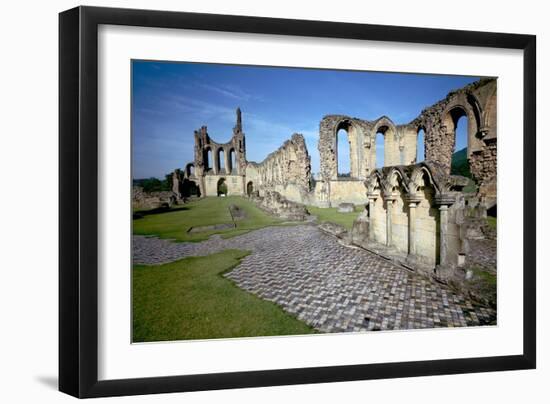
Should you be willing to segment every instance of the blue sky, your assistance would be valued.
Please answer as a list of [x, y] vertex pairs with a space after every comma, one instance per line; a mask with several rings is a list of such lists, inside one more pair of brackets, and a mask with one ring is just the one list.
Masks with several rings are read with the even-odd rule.
[[[323, 116], [329, 114], [344, 114], [359, 118], [373, 120], [385, 114], [397, 124], [406, 123], [418, 116], [422, 109], [445, 97], [450, 91], [479, 79], [476, 77], [404, 74], [224, 65], [148, 61], [132, 61], [132, 98], [133, 178], [161, 177], [193, 160], [193, 132], [203, 125], [207, 125], [210, 136], [216, 141], [222, 143], [229, 141], [235, 121], [235, 108], [240, 107], [242, 111], [243, 127], [247, 141], [247, 160], [260, 162], [294, 133], [302, 133], [305, 137], [314, 173], [319, 172], [318, 125]], [[457, 140], [457, 150], [466, 146], [465, 123], [461, 118]], [[349, 170], [349, 157], [347, 153], [339, 153], [340, 172]], [[345, 144], [345, 136], [339, 136], [339, 144]]]

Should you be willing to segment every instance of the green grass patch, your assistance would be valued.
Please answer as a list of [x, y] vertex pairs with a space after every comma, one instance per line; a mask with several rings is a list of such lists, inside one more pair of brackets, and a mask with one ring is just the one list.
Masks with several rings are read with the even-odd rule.
[[494, 274], [485, 270], [481, 269], [477, 267], [473, 267], [472, 269], [475, 276], [476, 276], [482, 279], [488, 286], [496, 288], [497, 278], [496, 274]]
[[364, 209], [362, 206], [356, 206], [354, 212], [346, 213], [342, 213], [338, 212], [338, 208], [320, 208], [312, 206], [307, 206], [308, 211], [313, 215], [317, 216], [318, 223], [330, 222], [341, 225], [350, 230], [351, 230], [354, 221]]
[[140, 342], [261, 336], [311, 334], [315, 332], [312, 328], [292, 316], [273, 303], [265, 301], [239, 288], [231, 281], [221, 275], [237, 265], [248, 253], [244, 251], [234, 250], [226, 250], [219, 253], [203, 257], [190, 257], [171, 263], [157, 266], [135, 265], [133, 269], [132, 298], [133, 302], [133, 342]]
[[497, 226], [497, 217], [487, 216], [487, 222], [489, 226], [490, 227], [496, 230]]
[[[178, 205], [167, 211], [153, 214], [146, 214], [141, 218], [133, 220], [133, 233], [139, 235], [153, 235], [163, 238], [173, 239], [177, 241], [202, 241], [207, 239], [213, 234], [220, 234], [225, 238], [243, 234], [249, 231], [272, 225], [280, 224], [284, 221], [267, 214], [246, 199], [237, 196], [229, 197], [209, 197], [200, 199], [181, 206]], [[233, 223], [229, 210], [231, 203], [246, 211], [246, 218], [236, 221], [236, 228], [232, 229], [215, 230], [189, 234], [188, 231], [191, 227]]]

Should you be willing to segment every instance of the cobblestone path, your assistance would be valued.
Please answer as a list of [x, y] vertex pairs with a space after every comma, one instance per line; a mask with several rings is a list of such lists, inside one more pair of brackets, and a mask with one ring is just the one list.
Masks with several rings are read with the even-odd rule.
[[497, 258], [497, 245], [496, 240], [484, 239], [479, 240], [469, 240], [470, 250], [467, 259], [467, 263], [471, 265], [476, 265], [495, 272], [497, 265], [496, 256]]
[[151, 237], [137, 236], [133, 237], [134, 263], [156, 264], [173, 261], [187, 256], [211, 254], [228, 248], [249, 250], [253, 253], [244, 258], [240, 264], [225, 276], [233, 281], [240, 287], [262, 298], [276, 303], [288, 312], [322, 332], [337, 332], [471, 326], [485, 325], [496, 321], [496, 311], [474, 305], [469, 300], [441, 285], [361, 249], [350, 248], [339, 244], [336, 239], [323, 233], [315, 225], [299, 225], [284, 227], [268, 227], [229, 239], [213, 236], [207, 241], [199, 243], [176, 243]]

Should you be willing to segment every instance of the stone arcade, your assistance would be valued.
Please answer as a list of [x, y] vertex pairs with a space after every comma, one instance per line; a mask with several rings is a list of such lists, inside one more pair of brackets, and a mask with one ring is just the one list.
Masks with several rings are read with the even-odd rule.
[[[237, 117], [231, 140], [224, 144], [213, 142], [204, 126], [195, 132], [194, 161], [187, 164], [182, 173], [173, 175], [174, 189], [180, 197], [192, 194], [203, 196], [230, 195], [252, 196], [265, 205], [267, 200], [282, 204], [288, 201], [299, 204], [314, 205], [320, 207], [336, 207], [345, 203], [365, 206], [365, 212], [358, 218], [353, 231], [353, 243], [445, 281], [457, 276], [456, 268], [460, 268], [468, 251], [468, 239], [489, 208], [496, 208], [497, 129], [496, 124], [496, 79], [483, 79], [448, 94], [446, 98], [423, 110], [418, 117], [406, 124], [396, 125], [386, 115], [372, 121], [341, 115], [327, 115], [320, 121], [319, 132], [320, 171], [318, 180], [313, 180], [308, 152], [303, 135], [295, 134], [261, 163], [247, 161], [245, 137], [242, 127], [241, 111], [237, 108]], [[457, 123], [462, 116], [468, 120], [467, 156], [471, 172], [480, 187], [476, 195], [467, 195], [461, 192], [468, 179], [451, 174], [451, 160], [455, 147], [455, 134]], [[350, 173], [346, 176], [338, 176], [337, 134], [341, 129], [347, 133], [350, 155]], [[376, 169], [376, 133], [384, 136], [384, 168]], [[416, 162], [418, 138], [421, 129], [424, 133], [425, 162]]]

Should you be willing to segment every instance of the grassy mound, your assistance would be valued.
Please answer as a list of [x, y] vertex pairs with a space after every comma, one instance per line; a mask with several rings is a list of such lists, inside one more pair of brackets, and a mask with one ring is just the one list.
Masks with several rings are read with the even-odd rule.
[[[231, 197], [209, 197], [191, 202], [183, 206], [176, 206], [172, 209], [154, 214], [146, 214], [142, 217], [133, 220], [133, 233], [139, 235], [153, 235], [163, 238], [175, 239], [177, 241], [202, 241], [207, 239], [213, 234], [220, 234], [224, 237], [230, 237], [271, 225], [280, 224], [282, 221], [265, 213], [245, 198], [233, 196]], [[233, 204], [246, 213], [244, 219], [235, 222], [236, 227], [229, 229], [221, 229], [197, 233], [188, 233], [189, 228], [193, 227], [233, 223], [229, 208]]]

